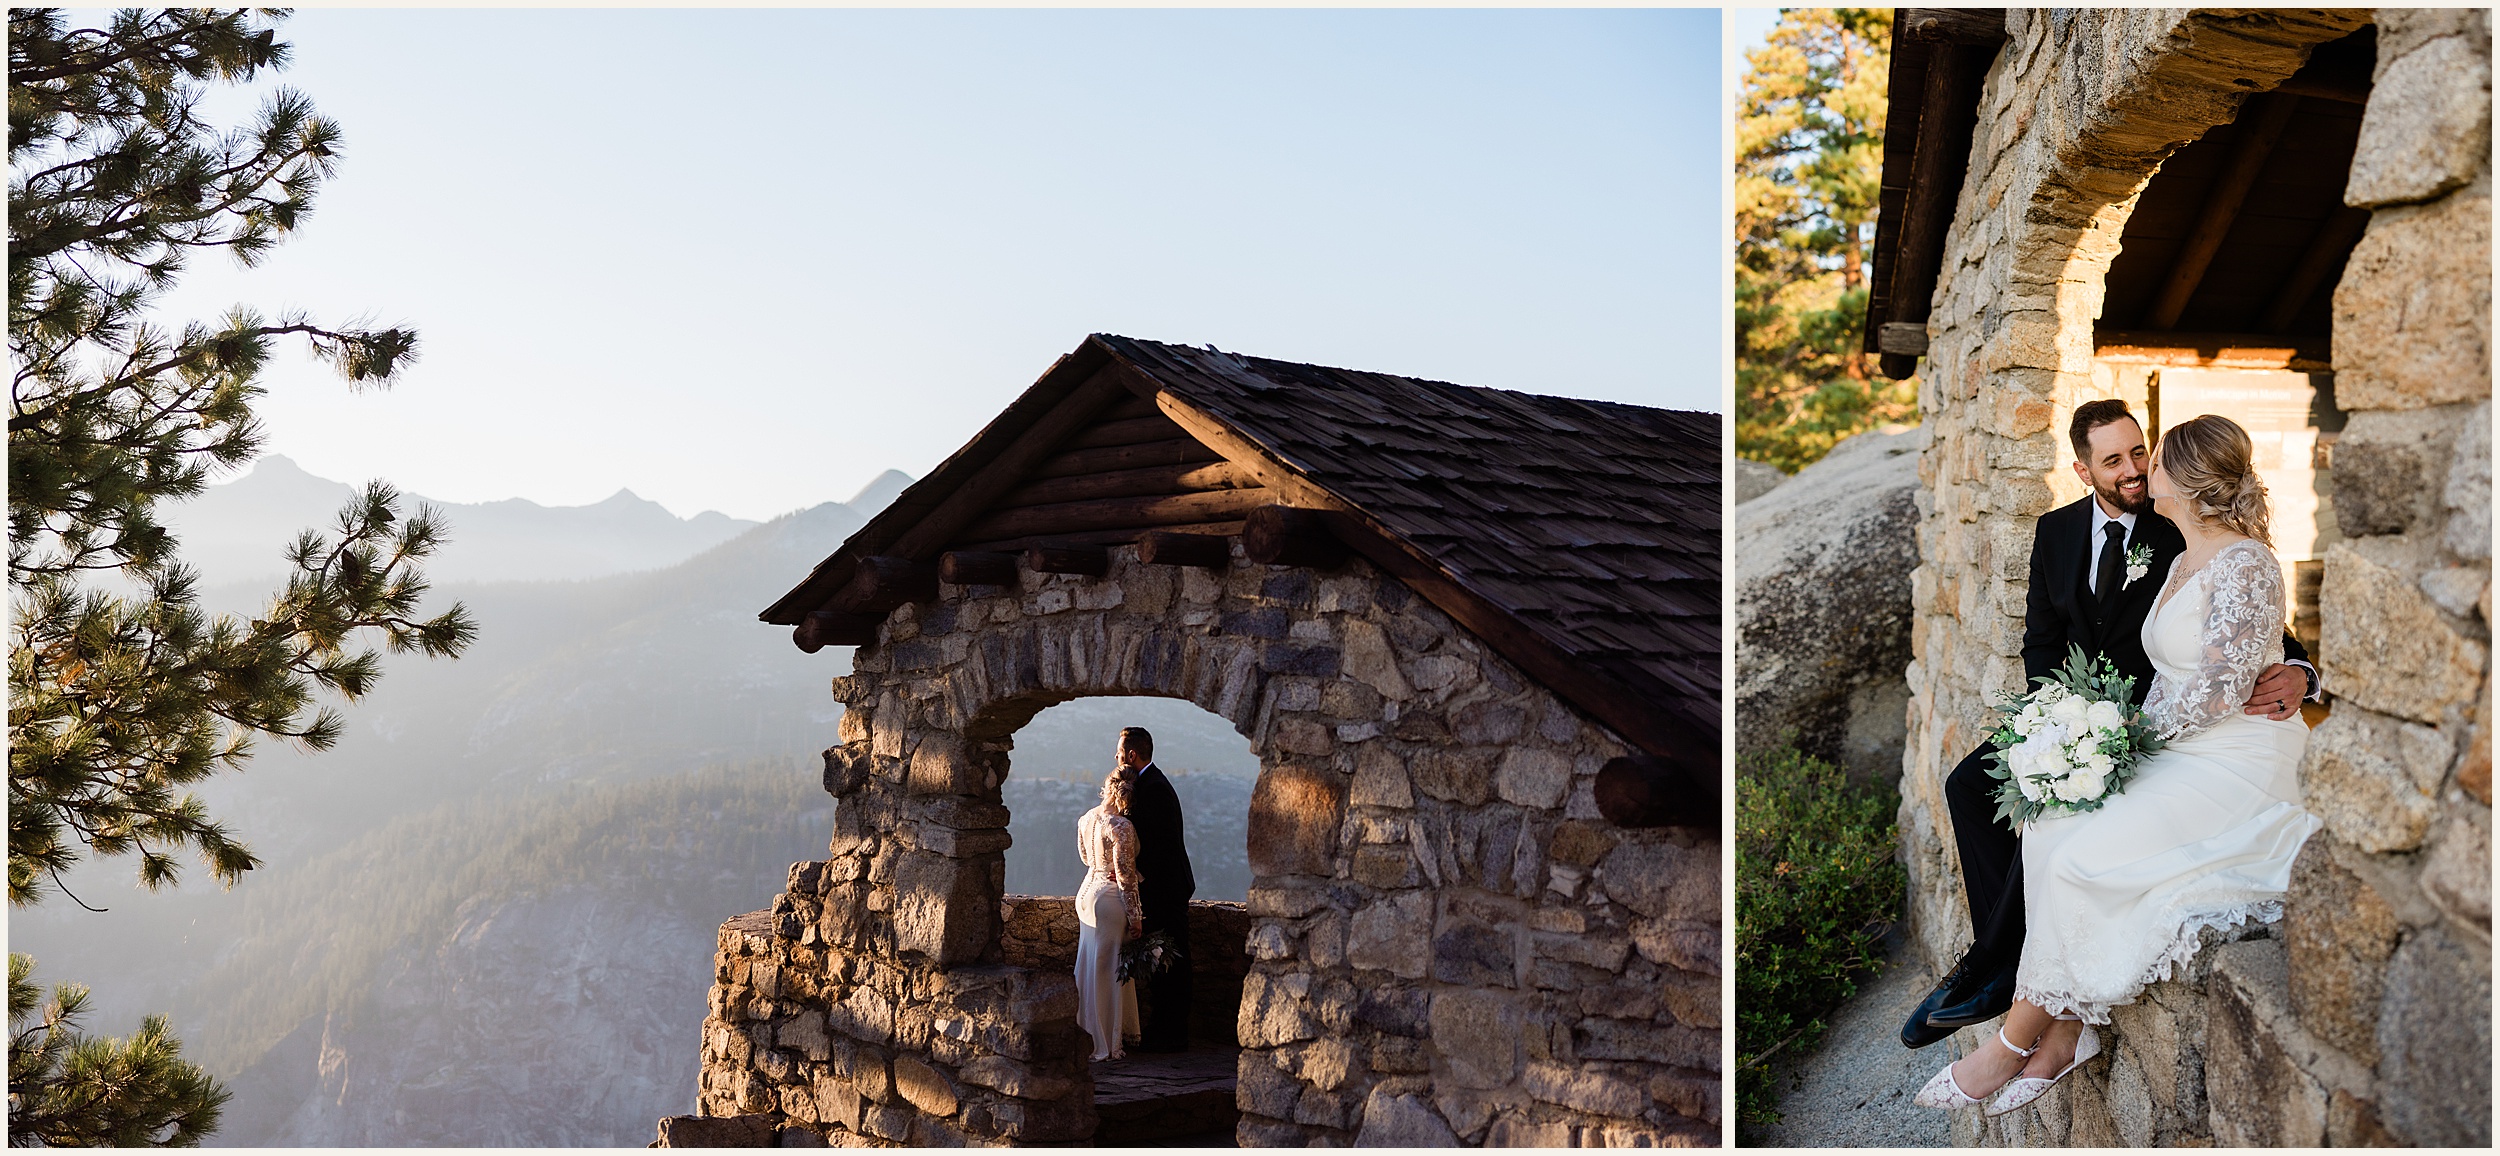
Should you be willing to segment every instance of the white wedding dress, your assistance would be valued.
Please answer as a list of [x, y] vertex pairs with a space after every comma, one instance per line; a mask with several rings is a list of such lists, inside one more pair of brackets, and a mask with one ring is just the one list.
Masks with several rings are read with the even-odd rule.
[[2034, 821], [2022, 836], [2027, 931], [2018, 969], [2016, 998], [2097, 1025], [2194, 954], [2202, 928], [2279, 919], [2294, 857], [2320, 821], [2301, 807], [2297, 772], [2308, 729], [2297, 714], [2279, 721], [2241, 711], [2259, 673], [2281, 660], [2286, 598], [2279, 566], [2265, 545], [2247, 539], [2224, 546], [2202, 569], [2182, 580], [2174, 573], [2140, 635], [2157, 674], [2143, 708], [2168, 745], [2147, 758], [2125, 790], [2096, 812]]
[[1117, 980], [1117, 967], [1131, 912], [1139, 910], [1137, 857], [1138, 841], [1131, 821], [1097, 807], [1084, 813], [1077, 823], [1080, 857], [1089, 870], [1074, 900], [1080, 926], [1075, 971], [1079, 1000], [1078, 1020], [1093, 1042], [1092, 1060], [1104, 1060], [1121, 1050], [1123, 1036], [1135, 1036], [1138, 1017], [1133, 984]]

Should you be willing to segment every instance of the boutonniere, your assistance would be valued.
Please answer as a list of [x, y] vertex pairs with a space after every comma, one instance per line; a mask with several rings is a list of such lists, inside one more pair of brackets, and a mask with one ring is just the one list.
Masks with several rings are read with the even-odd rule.
[[2149, 545], [2139, 543], [2128, 550], [2124, 556], [2125, 568], [2122, 590], [2149, 573], [2153, 553]]

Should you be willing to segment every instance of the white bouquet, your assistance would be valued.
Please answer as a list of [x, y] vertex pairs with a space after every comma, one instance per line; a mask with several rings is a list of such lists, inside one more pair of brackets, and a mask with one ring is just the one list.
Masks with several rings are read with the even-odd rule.
[[1990, 737], [1989, 774], [2003, 781], [1997, 790], [1999, 819], [2009, 819], [2016, 828], [2034, 819], [2090, 812], [2123, 791], [2144, 756], [2164, 746], [2152, 726], [2130, 702], [2133, 681], [2104, 658], [2089, 658], [2076, 646], [2064, 667], [2035, 681], [2040, 684], [2027, 695], [2008, 695], [2000, 705], [2000, 725]]

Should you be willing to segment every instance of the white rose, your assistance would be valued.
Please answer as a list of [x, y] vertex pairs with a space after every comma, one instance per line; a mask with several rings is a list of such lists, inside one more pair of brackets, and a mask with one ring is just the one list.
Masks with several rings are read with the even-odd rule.
[[2104, 700], [2091, 703], [2087, 710], [2087, 721], [2094, 730], [2114, 732], [2123, 728], [2124, 720], [2124, 713], [2116, 703]]
[[2076, 779], [2070, 775], [2057, 781], [2050, 787], [2050, 793], [2061, 803], [2074, 803], [2085, 797], [2078, 793]]
[[2038, 776], [2026, 775], [2018, 775], [2016, 780], [2019, 788], [2025, 799], [2036, 803], [2041, 800], [2041, 780]]
[[2064, 796], [2070, 803], [2100, 798], [2106, 787], [2105, 771], [2087, 768], [2078, 771], [2067, 781], [2073, 792]]
[[2056, 719], [2079, 729], [2086, 723], [2089, 715], [2090, 704], [2080, 697], [2068, 696], [2057, 701], [2050, 709], [2051, 716]]

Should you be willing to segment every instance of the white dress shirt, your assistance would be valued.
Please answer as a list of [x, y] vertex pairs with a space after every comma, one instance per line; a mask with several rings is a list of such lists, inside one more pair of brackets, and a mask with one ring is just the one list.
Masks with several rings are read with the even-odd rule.
[[[2087, 584], [2096, 598], [2101, 594], [2097, 587], [2099, 558], [2105, 542], [2105, 533], [2102, 527], [2112, 522], [2120, 524], [2124, 531], [2121, 538], [2122, 546], [2131, 540], [2138, 515], [2131, 513], [2123, 513], [2115, 517], [2108, 515], [2097, 496], [2090, 501], [2092, 514], [2089, 543], [2086, 556]], [[2121, 582], [2125, 581], [2121, 570]]]

